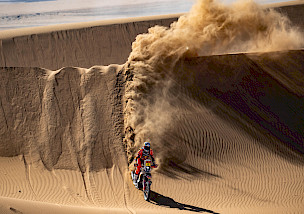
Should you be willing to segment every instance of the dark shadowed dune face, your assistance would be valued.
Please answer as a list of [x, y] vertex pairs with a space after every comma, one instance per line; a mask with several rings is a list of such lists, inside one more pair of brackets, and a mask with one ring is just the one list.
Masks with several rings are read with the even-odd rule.
[[[304, 57], [304, 51], [288, 51], [290, 52], [259, 54], [260, 55], [250, 54], [232, 55], [198, 58], [194, 60], [187, 60], [182, 63], [182, 68], [177, 69], [195, 71], [189, 75], [190, 81], [201, 91], [206, 92], [222, 102], [236, 110], [238, 113], [267, 130], [279, 139], [285, 142], [295, 143], [301, 145], [303, 141], [303, 112], [301, 109], [303, 106], [303, 78], [300, 77], [303, 75], [304, 66], [302, 62]], [[303, 152], [299, 147], [299, 152]]]
[[[224, 121], [233, 126], [237, 126], [258, 142], [263, 143], [263, 145], [291, 160], [303, 161], [304, 141], [303, 122], [304, 118], [303, 109], [304, 102], [303, 97], [303, 75], [304, 67], [303, 63], [304, 55], [304, 51], [286, 51], [288, 52], [257, 54], [248, 54], [202, 57], [185, 60], [177, 64], [175, 71], [178, 77], [178, 81], [186, 90], [194, 100], [204, 106]], [[222, 150], [222, 145], [218, 148], [214, 148], [213, 152]], [[214, 138], [214, 141], [221, 142], [225, 138], [223, 135], [223, 139], [218, 139]], [[216, 154], [215, 157], [224, 157], [220, 154]], [[290, 156], [293, 152], [297, 152], [295, 154]]]

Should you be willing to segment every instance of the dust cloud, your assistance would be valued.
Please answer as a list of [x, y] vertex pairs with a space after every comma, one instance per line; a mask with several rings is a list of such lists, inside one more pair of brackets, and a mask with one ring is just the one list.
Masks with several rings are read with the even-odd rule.
[[153, 145], [160, 146], [160, 137], [170, 125], [171, 119], [176, 109], [172, 103], [175, 97], [168, 93], [173, 83], [170, 77], [169, 77], [176, 62], [182, 58], [192, 57], [200, 55], [207, 55], [222, 54], [238, 52], [257, 52], [278, 51], [302, 48], [304, 44], [302, 33], [295, 27], [291, 26], [290, 22], [287, 17], [269, 8], [264, 8], [253, 1], [239, 1], [230, 5], [225, 5], [218, 1], [214, 0], [199, 0], [192, 8], [189, 13], [179, 18], [177, 22], [172, 23], [170, 27], [157, 26], [150, 28], [146, 34], [138, 35], [135, 41], [132, 45], [132, 51], [129, 56], [126, 69], [126, 87], [125, 96], [126, 102], [124, 110], [125, 118], [125, 142], [128, 154], [129, 162], [131, 162], [137, 149], [141, 146], [144, 141], [151, 140]]

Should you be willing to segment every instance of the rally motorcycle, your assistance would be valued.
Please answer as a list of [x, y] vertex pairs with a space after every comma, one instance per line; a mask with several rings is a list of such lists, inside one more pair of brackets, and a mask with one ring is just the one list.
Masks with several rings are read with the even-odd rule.
[[[144, 194], [144, 199], [147, 201], [151, 200], [150, 199], [150, 193], [151, 189], [150, 188], [152, 183], [151, 179], [152, 179], [151, 171], [152, 165], [152, 161], [149, 159], [145, 159], [144, 162], [143, 166], [141, 167], [141, 171], [138, 177], [137, 183], [138, 184], [134, 186], [139, 189], [142, 189]], [[132, 180], [134, 180], [135, 173], [133, 170], [131, 173]]]

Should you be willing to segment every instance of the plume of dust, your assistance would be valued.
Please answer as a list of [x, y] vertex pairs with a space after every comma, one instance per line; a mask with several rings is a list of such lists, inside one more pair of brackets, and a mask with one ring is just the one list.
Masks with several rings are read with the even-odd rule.
[[170, 104], [173, 98], [168, 92], [171, 85], [167, 77], [171, 72], [176, 62], [184, 57], [203, 55], [222, 54], [236, 52], [255, 52], [276, 51], [301, 48], [304, 44], [302, 33], [296, 28], [292, 27], [288, 18], [277, 12], [272, 9], [265, 9], [258, 5], [253, 1], [240, 1], [228, 6], [221, 3], [215, 0], [198, 0], [189, 13], [179, 18], [177, 22], [172, 23], [169, 28], [160, 26], [151, 27], [146, 34], [138, 35], [132, 45], [132, 51], [129, 56], [127, 64], [126, 75], [127, 80], [125, 97], [126, 103], [124, 110], [125, 118], [125, 141], [130, 163], [135, 152], [144, 141], [150, 140], [159, 141], [159, 138], [170, 124], [171, 118], [176, 109]]

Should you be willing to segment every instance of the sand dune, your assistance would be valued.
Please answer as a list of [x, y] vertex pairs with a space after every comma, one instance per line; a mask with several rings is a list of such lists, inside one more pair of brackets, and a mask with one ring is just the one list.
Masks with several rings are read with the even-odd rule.
[[[304, 53], [300, 50], [279, 53], [257, 54], [244, 54], [200, 57], [183, 60], [176, 65], [176, 75], [171, 77], [174, 82], [171, 93], [175, 95], [172, 104], [175, 108], [174, 126], [170, 125], [161, 137], [157, 136], [152, 141], [162, 167], [154, 174], [153, 183], [154, 198], [150, 204], [144, 201], [140, 192], [132, 186], [127, 170], [127, 161], [122, 142], [123, 134], [122, 106], [123, 96], [119, 95], [123, 90], [124, 68], [120, 66], [96, 67], [90, 69], [66, 68], [56, 71], [41, 69], [8, 68], [1, 70], [1, 86], [1, 157], [1, 209], [4, 214], [14, 209], [24, 212], [38, 213], [43, 209], [57, 205], [62, 213], [67, 209], [72, 213], [75, 206], [84, 206], [78, 213], [96, 213], [97, 207], [118, 213], [123, 212], [172, 213], [185, 210], [214, 213], [253, 213], [300, 212], [303, 208], [303, 174], [303, 120], [302, 79], [293, 77], [303, 72]], [[285, 69], [280, 69], [283, 64], [285, 68], [293, 68], [293, 73], [285, 73]], [[28, 208], [31, 203], [38, 210]], [[240, 66], [234, 67], [236, 60]], [[13, 85], [19, 86], [11, 91]]]
[[[149, 33], [139, 36], [133, 44], [132, 52], [127, 59], [131, 49], [130, 43], [137, 35], [158, 21], [153, 20], [136, 23], [110, 25], [83, 29], [54, 32], [14, 38], [2, 39], [2, 66], [0, 75], [0, 213], [191, 213], [302, 213], [304, 209], [304, 135], [303, 92], [304, 55], [303, 46], [294, 50], [197, 56], [196, 44], [187, 43], [187, 49], [180, 42], [181, 36], [175, 37], [173, 32], [186, 31], [180, 23], [170, 29], [164, 28], [152, 28]], [[151, 203], [144, 201], [142, 193], [133, 186], [129, 175], [135, 153], [144, 140], [150, 140], [160, 167], [153, 172]], [[102, 46], [107, 42], [91, 31], [105, 32], [104, 28], [110, 29], [108, 38], [132, 27], [131, 32], [122, 36], [125, 40], [120, 43], [110, 43], [104, 49], [112, 48], [113, 56], [94, 46], [94, 40]], [[120, 65], [97, 66], [106, 55], [117, 63], [125, 63]], [[42, 55], [43, 45], [50, 47], [42, 38], [54, 45]], [[234, 30], [233, 11], [231, 21], [226, 29]], [[28, 44], [30, 54], [25, 54], [23, 47]], [[231, 34], [219, 32], [222, 40]], [[194, 43], [214, 41], [201, 38]], [[81, 37], [87, 38], [87, 47], [85, 42], [77, 41]], [[69, 67], [59, 68], [67, 65], [80, 66], [91, 68]], [[302, 10], [301, 6], [293, 6], [293, 11]], [[160, 22], [165, 25], [170, 23], [169, 18]], [[158, 43], [163, 37], [169, 44]], [[83, 59], [79, 54], [79, 50], [85, 50]], [[263, 28], [251, 33], [264, 33]], [[233, 42], [227, 45], [228, 50], [232, 50]], [[257, 13], [263, 17], [273, 14]], [[15, 55], [15, 50], [19, 50], [21, 55]], [[273, 31], [266, 31], [270, 36]]]

